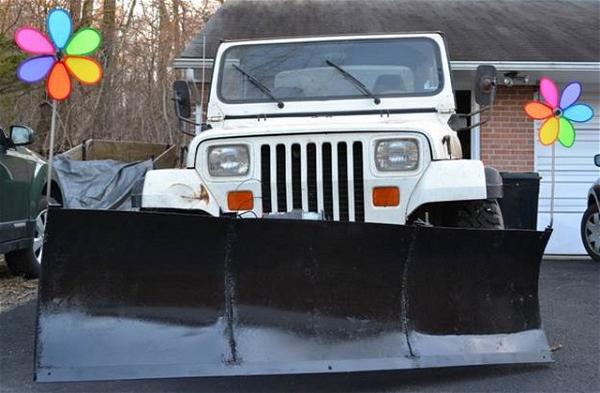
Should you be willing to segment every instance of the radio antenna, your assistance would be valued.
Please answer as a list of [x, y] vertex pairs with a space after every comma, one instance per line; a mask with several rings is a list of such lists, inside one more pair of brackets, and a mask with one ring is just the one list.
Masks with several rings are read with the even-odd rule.
[[201, 117], [200, 123], [205, 123], [204, 114], [204, 101], [205, 79], [206, 56], [205, 48], [206, 44], [206, 39], [205, 35], [203, 35], [202, 40], [202, 59], [201, 82], [201, 95], [200, 99]]

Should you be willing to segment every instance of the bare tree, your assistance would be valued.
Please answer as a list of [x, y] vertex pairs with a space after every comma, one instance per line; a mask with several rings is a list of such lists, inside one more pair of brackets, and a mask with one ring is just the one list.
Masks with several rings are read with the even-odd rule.
[[69, 3], [69, 10], [75, 26], [79, 26], [80, 21], [81, 19], [81, 15], [82, 1], [80, 0], [70, 0]]
[[81, 24], [83, 25], [87, 25], [91, 23], [94, 4], [93, 0], [84, 0], [83, 5], [81, 19]]
[[15, 73], [18, 63], [26, 57], [14, 46], [12, 37], [17, 27], [26, 23], [45, 31], [45, 18], [50, 8], [57, 5], [70, 10], [76, 27], [93, 26], [102, 30], [104, 43], [101, 52], [95, 55], [104, 65], [104, 76], [100, 86], [83, 86], [73, 81], [74, 90], [70, 99], [60, 103], [57, 140], [58, 150], [65, 150], [89, 137], [169, 143], [181, 143], [183, 137], [175, 129], [176, 124], [170, 100], [172, 83], [176, 76], [171, 66], [172, 60], [204, 25], [207, 15], [211, 15], [222, 3], [216, 0], [89, 0], [0, 0], [0, 106], [0, 126], [17, 122], [32, 125], [41, 137], [36, 147], [44, 153], [46, 133], [49, 127], [50, 108], [43, 84], [29, 86], [16, 80]]

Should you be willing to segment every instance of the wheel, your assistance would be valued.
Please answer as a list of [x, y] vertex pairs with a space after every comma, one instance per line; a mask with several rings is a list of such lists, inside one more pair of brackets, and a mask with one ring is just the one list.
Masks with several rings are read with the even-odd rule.
[[47, 217], [49, 201], [46, 197], [42, 197], [39, 203], [37, 213], [35, 219], [35, 223], [33, 241], [31, 247], [24, 249], [11, 252], [6, 255], [6, 262], [10, 270], [13, 275], [23, 275], [27, 278], [38, 278], [40, 273], [43, 253], [44, 235]]
[[581, 235], [583, 244], [589, 256], [595, 261], [600, 262], [600, 214], [597, 205], [593, 204], [587, 208], [583, 215], [581, 223]]
[[465, 201], [454, 203], [450, 213], [445, 215], [444, 223], [446, 226], [466, 228], [493, 229], [504, 229], [504, 223], [502, 213], [498, 202], [494, 199], [488, 200], [481, 200]]

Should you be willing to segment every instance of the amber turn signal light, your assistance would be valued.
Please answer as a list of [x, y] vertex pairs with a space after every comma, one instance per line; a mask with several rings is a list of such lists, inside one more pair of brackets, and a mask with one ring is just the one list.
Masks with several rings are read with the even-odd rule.
[[374, 206], [383, 207], [389, 207], [398, 206], [400, 202], [400, 191], [398, 187], [375, 187], [372, 194], [373, 204]]
[[228, 206], [229, 210], [234, 211], [244, 211], [253, 210], [254, 206], [254, 199], [252, 191], [232, 191], [228, 193]]

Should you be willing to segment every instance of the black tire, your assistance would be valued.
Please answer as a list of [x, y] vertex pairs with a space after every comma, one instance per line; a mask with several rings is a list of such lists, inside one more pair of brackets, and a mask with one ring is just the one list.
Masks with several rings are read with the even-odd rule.
[[6, 262], [10, 270], [13, 275], [22, 275], [29, 279], [38, 278], [40, 274], [41, 266], [41, 259], [43, 251], [43, 238], [49, 200], [44, 195], [38, 205], [38, 209], [36, 213], [36, 220], [34, 232], [34, 239], [31, 246], [25, 249], [14, 251], [5, 255]]
[[497, 200], [492, 199], [488, 200], [483, 200], [463, 201], [454, 204], [454, 208], [450, 214], [446, 216], [445, 225], [453, 227], [487, 229], [504, 229], [504, 222], [501, 210]]
[[600, 262], [600, 214], [597, 205], [593, 204], [587, 208], [583, 215], [581, 222], [581, 236], [584, 247], [591, 258], [596, 262]]

